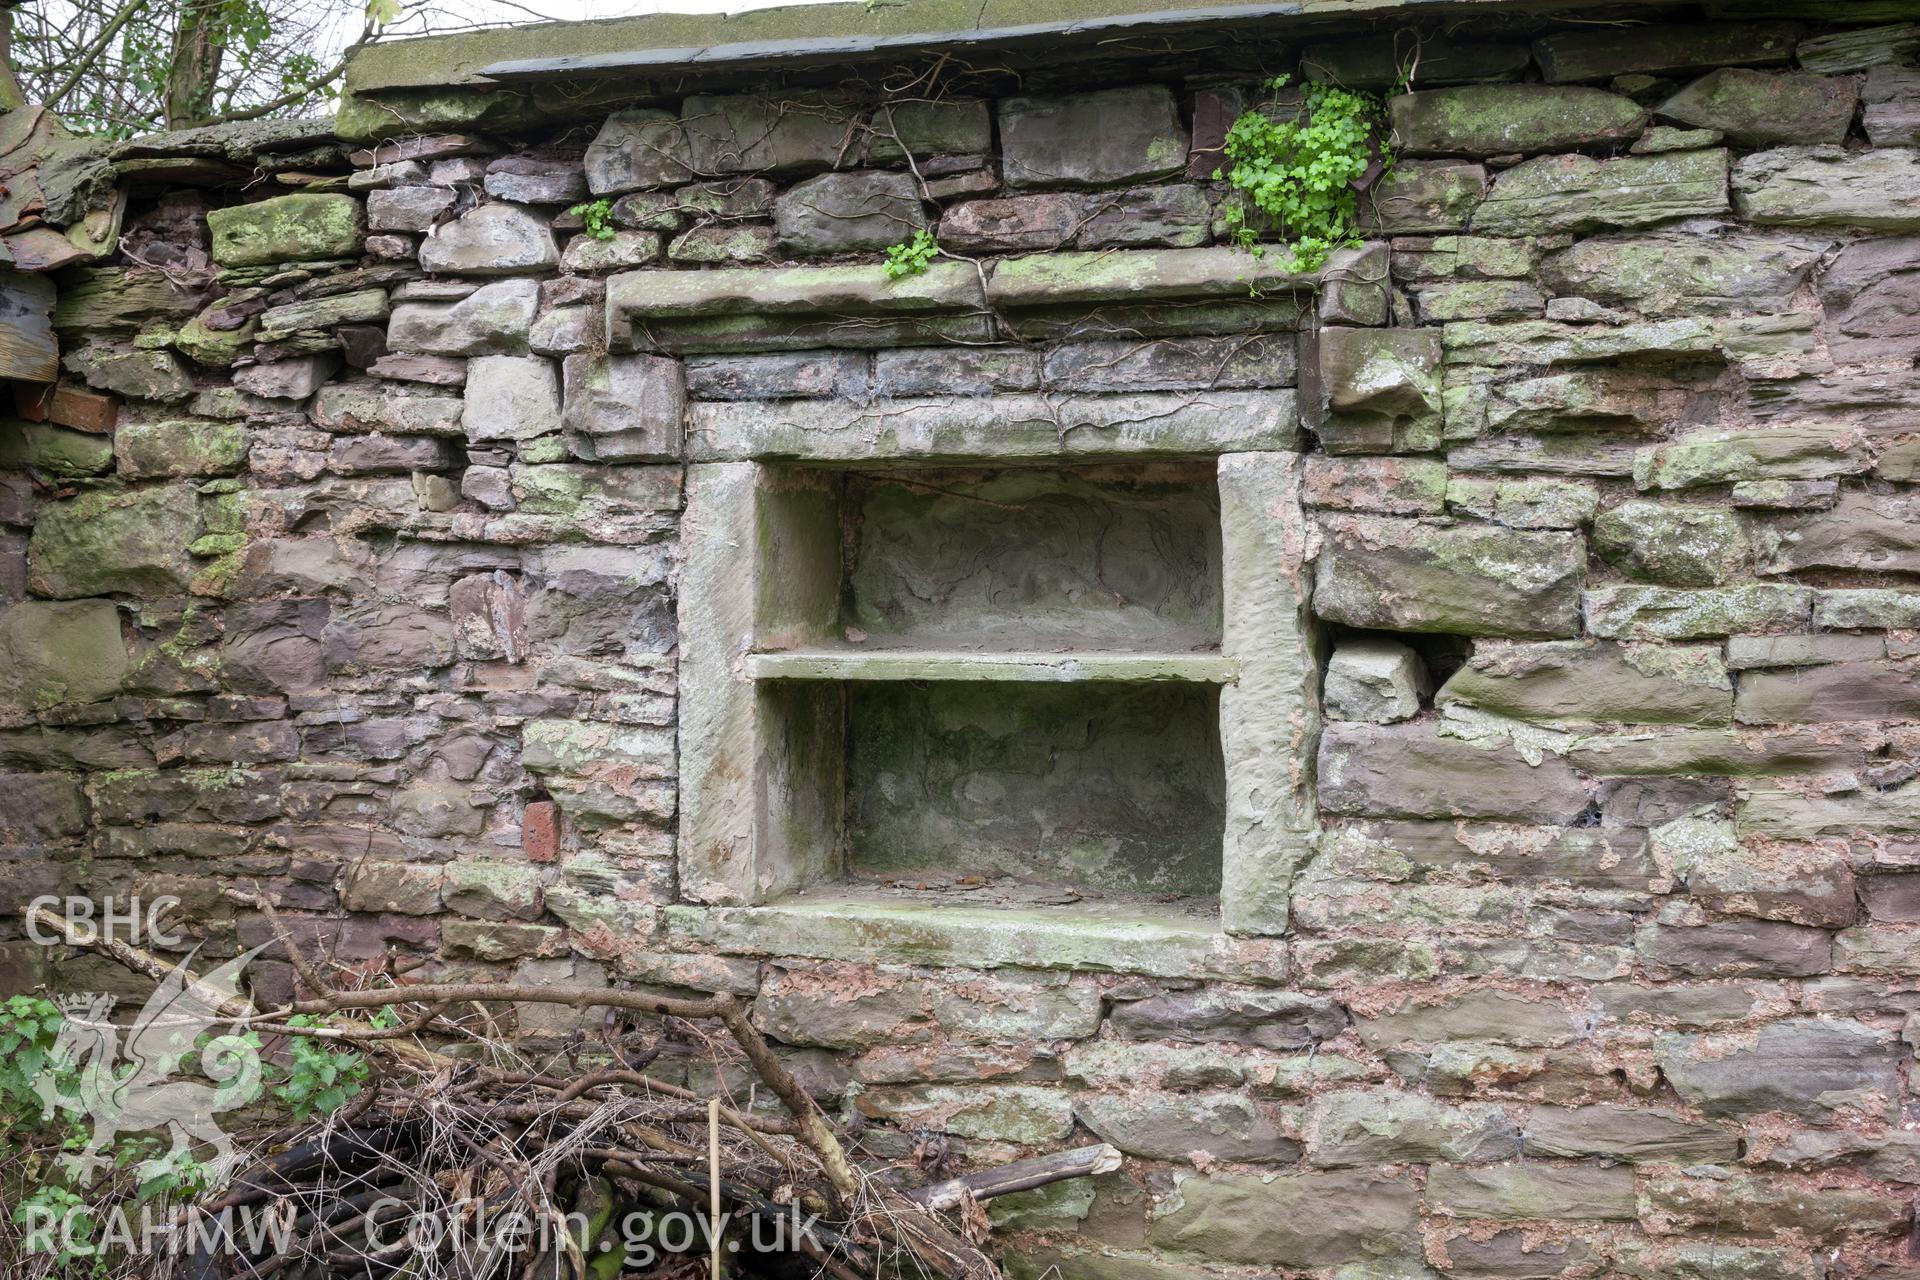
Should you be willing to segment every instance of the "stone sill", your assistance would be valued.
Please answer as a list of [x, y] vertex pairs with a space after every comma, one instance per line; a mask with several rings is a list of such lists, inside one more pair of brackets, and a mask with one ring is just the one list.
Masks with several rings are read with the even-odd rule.
[[853, 886], [839, 886], [759, 907], [672, 906], [664, 909], [672, 949], [709, 948], [725, 954], [983, 969], [1008, 967], [1135, 974], [1152, 977], [1280, 984], [1288, 978], [1287, 946], [1278, 940], [1234, 937], [1220, 932], [1217, 920], [1181, 919], [1165, 907], [1147, 903], [1083, 903], [1068, 907], [1004, 908], [916, 904], [874, 897]]
[[747, 675], [758, 680], [1049, 682], [1077, 681], [1230, 683], [1238, 677], [1239, 661], [1214, 653], [1063, 653], [914, 650], [874, 650], [848, 646], [824, 646], [747, 655]]

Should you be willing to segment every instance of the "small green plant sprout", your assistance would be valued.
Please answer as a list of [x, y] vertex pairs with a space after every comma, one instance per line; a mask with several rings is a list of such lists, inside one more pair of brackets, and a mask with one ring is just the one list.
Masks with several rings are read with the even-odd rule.
[[[362, 1055], [350, 1049], [331, 1047], [329, 1041], [305, 1035], [289, 1036], [288, 1047], [291, 1060], [284, 1081], [274, 1089], [274, 1096], [289, 1106], [296, 1121], [303, 1121], [315, 1115], [330, 1115], [362, 1092], [370, 1073], [369, 1065]], [[296, 1015], [288, 1019], [289, 1026], [314, 1027], [324, 1025], [323, 1021], [304, 1015]]]
[[617, 232], [612, 219], [613, 202], [609, 198], [603, 197], [595, 200], [574, 205], [567, 210], [567, 214], [579, 216], [583, 219], [585, 234], [597, 240], [611, 240]]
[[923, 228], [915, 232], [913, 238], [887, 248], [883, 270], [888, 278], [894, 280], [924, 273], [939, 251], [938, 243], [932, 233]]
[[1223, 214], [1234, 242], [1257, 253], [1263, 237], [1273, 235], [1286, 242], [1288, 271], [1317, 271], [1334, 249], [1358, 243], [1358, 199], [1363, 179], [1376, 178], [1391, 167], [1392, 158], [1381, 139], [1385, 115], [1380, 97], [1316, 82], [1306, 83], [1296, 97], [1280, 98], [1291, 77], [1280, 75], [1266, 82], [1271, 97], [1239, 115], [1224, 138], [1224, 151], [1232, 166], [1214, 173], [1238, 191], [1240, 199], [1229, 203]]

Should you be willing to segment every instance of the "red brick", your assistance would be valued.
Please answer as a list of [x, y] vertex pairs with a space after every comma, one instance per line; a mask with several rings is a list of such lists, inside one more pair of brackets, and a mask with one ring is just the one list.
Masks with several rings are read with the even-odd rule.
[[552, 862], [558, 857], [560, 845], [560, 816], [556, 803], [547, 800], [529, 802], [525, 807], [523, 815], [521, 841], [523, 851], [530, 860], [537, 862]]

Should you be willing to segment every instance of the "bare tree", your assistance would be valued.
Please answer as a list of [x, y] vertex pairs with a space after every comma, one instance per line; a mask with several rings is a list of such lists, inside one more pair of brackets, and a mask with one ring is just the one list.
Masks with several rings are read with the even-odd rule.
[[0, 0], [0, 109], [12, 105], [5, 71], [10, 63], [23, 100], [47, 105], [77, 132], [122, 137], [159, 130], [272, 116], [324, 114], [331, 109], [348, 54], [373, 40], [543, 20], [547, 16], [513, 0], [32, 0], [15, 9]]

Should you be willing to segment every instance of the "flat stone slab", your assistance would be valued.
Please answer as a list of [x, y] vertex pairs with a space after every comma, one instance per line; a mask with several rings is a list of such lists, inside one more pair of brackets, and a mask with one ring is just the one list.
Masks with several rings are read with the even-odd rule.
[[1129, 973], [1171, 978], [1206, 978], [1271, 985], [1286, 980], [1287, 951], [1281, 942], [1233, 938], [1166, 910], [1140, 906], [1083, 904], [1071, 909], [997, 909], [860, 900], [841, 889], [819, 899], [799, 898], [762, 907], [669, 907], [664, 910], [670, 940], [675, 947], [711, 947], [729, 954], [794, 956], [862, 963], [889, 962], [990, 969], [1007, 967]]
[[751, 654], [746, 661], [747, 674], [757, 679], [860, 681], [936, 680], [1024, 682], [1082, 682], [1087, 681], [1224, 683], [1234, 679], [1239, 665], [1234, 659], [1213, 654], [1163, 653], [996, 653], [973, 651], [892, 651], [837, 647]]
[[1325, 279], [1348, 323], [1385, 323], [1384, 286], [1357, 290], [1351, 281], [1384, 281], [1384, 244], [1337, 251], [1320, 273], [1295, 273], [1278, 269], [1278, 255], [1258, 257], [1234, 248], [1153, 249], [1033, 255], [994, 263], [983, 292], [980, 273], [971, 263], [935, 262], [923, 273], [893, 281], [876, 265], [720, 269], [707, 271], [645, 271], [616, 274], [607, 283], [608, 335], [616, 344], [631, 341], [634, 327], [647, 321], [761, 315], [981, 313], [986, 307], [1019, 308], [1222, 298], [1244, 299], [1269, 292], [1312, 291]]
[[859, 407], [836, 401], [696, 402], [689, 407], [689, 458], [695, 462], [763, 458], [848, 462], [893, 459], [989, 459], [1082, 457], [1112, 455], [1195, 455], [1295, 449], [1298, 439], [1297, 397], [1290, 389], [1048, 397], [1034, 395], [899, 399]]

